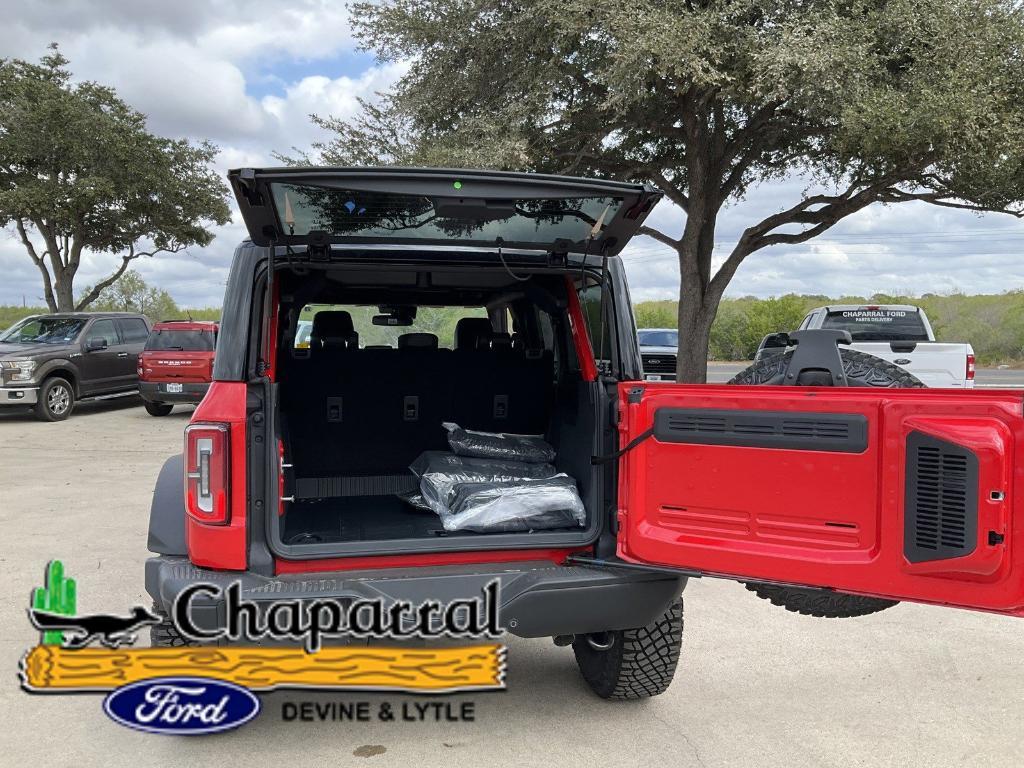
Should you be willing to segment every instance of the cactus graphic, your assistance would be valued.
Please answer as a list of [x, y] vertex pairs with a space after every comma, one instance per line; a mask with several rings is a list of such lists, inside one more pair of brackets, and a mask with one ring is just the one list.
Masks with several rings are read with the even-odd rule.
[[[76, 585], [75, 580], [64, 576], [64, 567], [61, 561], [53, 560], [48, 563], [43, 587], [34, 589], [32, 599], [32, 608], [63, 615], [76, 615]], [[58, 630], [42, 632], [42, 645], [60, 645], [63, 641], [63, 632]]]

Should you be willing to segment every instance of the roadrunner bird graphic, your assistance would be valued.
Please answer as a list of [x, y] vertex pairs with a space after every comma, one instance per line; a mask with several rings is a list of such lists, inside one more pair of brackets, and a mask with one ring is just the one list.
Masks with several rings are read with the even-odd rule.
[[61, 630], [69, 634], [61, 646], [67, 649], [79, 649], [85, 647], [94, 640], [106, 647], [112, 649], [134, 644], [137, 639], [137, 630], [148, 625], [159, 624], [163, 619], [140, 606], [135, 606], [130, 616], [121, 616], [106, 614], [96, 614], [81, 616], [69, 616], [32, 608], [28, 610], [32, 624], [41, 631]]

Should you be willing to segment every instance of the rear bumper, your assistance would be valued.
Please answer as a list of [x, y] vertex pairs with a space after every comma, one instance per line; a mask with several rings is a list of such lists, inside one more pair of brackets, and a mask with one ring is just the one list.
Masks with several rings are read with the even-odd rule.
[[181, 383], [182, 391], [178, 393], [165, 392], [168, 382], [139, 382], [139, 390], [143, 399], [149, 402], [170, 403], [200, 403], [205, 396], [210, 386], [210, 382], [194, 383]]
[[[687, 577], [657, 572], [650, 573], [578, 566], [561, 566], [548, 562], [511, 563], [491, 566], [444, 566], [262, 577], [248, 572], [222, 572], [198, 568], [184, 557], [159, 556], [146, 560], [145, 575], [146, 588], [158, 609], [168, 612], [178, 594], [190, 584], [205, 582], [224, 588], [236, 581], [240, 583], [242, 596], [268, 609], [277, 599], [360, 599], [407, 600], [418, 604], [429, 599], [443, 602], [480, 596], [486, 584], [495, 579], [501, 582], [499, 620], [505, 630], [522, 638], [598, 632], [644, 626], [655, 619], [684, 589]], [[206, 630], [224, 626], [226, 619], [223, 600], [200, 602], [193, 598], [192, 620]]]
[[38, 387], [0, 387], [0, 406], [7, 405], [32, 405], [36, 403], [38, 398]]

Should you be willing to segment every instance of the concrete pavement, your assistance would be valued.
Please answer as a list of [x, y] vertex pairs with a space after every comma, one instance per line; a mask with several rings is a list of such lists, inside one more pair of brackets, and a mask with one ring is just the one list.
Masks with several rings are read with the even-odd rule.
[[[178, 451], [190, 408], [177, 408], [169, 418], [152, 418], [133, 400], [83, 407], [66, 422], [47, 425], [17, 412], [0, 415], [0, 592], [0, 657], [9, 674], [0, 690], [0, 764], [118, 768], [118, 766], [413, 766], [755, 766], [1006, 766], [1018, 764], [1024, 749], [1024, 622], [967, 611], [905, 605], [859, 620], [821, 620], [792, 615], [754, 597], [738, 584], [707, 579], [693, 582], [687, 592], [683, 660], [669, 693], [642, 703], [608, 703], [591, 696], [578, 676], [570, 649], [556, 648], [550, 641], [509, 639], [508, 691], [452, 699], [476, 701], [475, 723], [291, 723], [281, 720], [281, 704], [310, 698], [296, 692], [267, 695], [261, 718], [236, 732], [196, 739], [150, 736], [115, 725], [101, 711], [102, 696], [30, 696], [17, 689], [14, 672], [22, 653], [38, 639], [24, 615], [31, 588], [41, 583], [45, 561], [60, 557], [77, 580], [81, 611], [121, 611], [145, 598], [142, 580], [149, 498], [156, 474], [166, 456]], [[402, 696], [341, 693], [313, 698], [320, 701], [402, 701]]]

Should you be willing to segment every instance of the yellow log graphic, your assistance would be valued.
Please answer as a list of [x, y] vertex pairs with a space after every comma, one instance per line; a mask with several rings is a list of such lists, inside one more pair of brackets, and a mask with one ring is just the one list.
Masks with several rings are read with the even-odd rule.
[[471, 689], [504, 688], [505, 653], [502, 645], [490, 644], [452, 648], [420, 649], [357, 647], [324, 648], [312, 655], [295, 648], [212, 647], [66, 650], [58, 646], [39, 645], [31, 649], [22, 660], [22, 680], [28, 690], [47, 692], [105, 691], [136, 681], [160, 677], [203, 676], [232, 682], [252, 689], [295, 688], [399, 690], [432, 693]]

